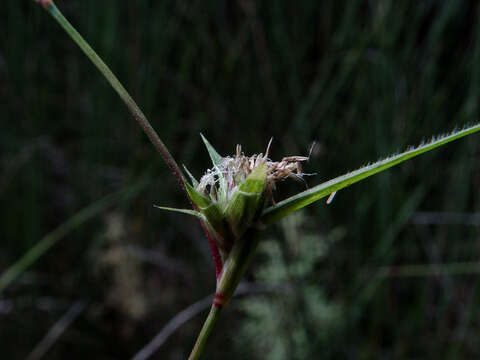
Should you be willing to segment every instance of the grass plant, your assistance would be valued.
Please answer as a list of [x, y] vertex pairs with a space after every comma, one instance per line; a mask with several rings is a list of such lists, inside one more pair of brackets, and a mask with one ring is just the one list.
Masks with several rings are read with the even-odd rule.
[[[167, 148], [129, 94], [105, 64], [72, 26], [66, 20], [52, 1], [44, 0], [38, 2], [54, 17], [103, 74], [125, 103], [167, 165], [192, 204], [193, 210], [176, 210], [198, 217], [210, 242], [217, 271], [217, 289], [210, 312], [189, 358], [197, 359], [203, 351], [206, 341], [221, 310], [229, 301], [250, 262], [261, 239], [264, 228], [305, 207], [355, 183], [414, 157], [476, 132], [480, 129], [480, 125], [475, 124], [436, 138], [417, 146], [318, 185], [276, 203], [271, 203], [266, 190], [270, 187], [269, 176], [274, 171], [267, 150], [265, 155], [261, 154], [247, 157], [247, 162], [254, 164], [241, 174], [229, 172], [228, 162], [236, 157], [222, 156], [205, 140], [207, 149], [213, 164], [214, 181], [208, 185], [208, 189], [198, 187], [201, 182], [184, 175]], [[320, 107], [333, 100], [335, 92], [330, 92], [330, 96], [323, 100]], [[286, 177], [302, 177], [302, 172], [289, 172]], [[312, 99], [316, 98], [315, 93], [318, 86], [312, 89]], [[355, 62], [356, 57], [353, 53], [349, 60]], [[299, 124], [307, 120], [300, 119]], [[306, 102], [305, 107], [312, 106]], [[244, 156], [241, 152], [238, 156]]]

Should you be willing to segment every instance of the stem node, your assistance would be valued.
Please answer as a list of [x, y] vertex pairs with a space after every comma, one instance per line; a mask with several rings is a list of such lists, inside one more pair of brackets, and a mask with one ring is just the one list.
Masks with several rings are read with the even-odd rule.
[[33, 0], [36, 2], [41, 6], [46, 9], [47, 9], [51, 6], [53, 5], [53, 0]]

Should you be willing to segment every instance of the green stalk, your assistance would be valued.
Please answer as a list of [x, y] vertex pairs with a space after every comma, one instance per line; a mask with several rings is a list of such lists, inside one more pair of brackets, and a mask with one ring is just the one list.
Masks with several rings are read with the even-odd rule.
[[184, 176], [180, 168], [144, 114], [117, 78], [103, 61], [83, 38], [64, 16], [51, 0], [35, 0], [47, 10], [69, 35], [104, 76], [124, 102], [149, 139], [169, 168], [174, 175], [181, 188], [185, 191]]
[[[228, 302], [233, 295], [237, 287], [253, 257], [256, 251], [260, 238], [257, 230], [250, 229], [241, 239], [236, 241], [224, 265], [222, 273], [217, 285], [217, 289], [214, 301], [209, 314], [205, 322], [189, 357], [189, 360], [199, 359], [207, 340], [221, 310]], [[220, 296], [222, 300], [221, 304], [217, 303], [216, 299]]]
[[223, 297], [226, 304], [229, 300], [232, 297], [246, 270], [256, 252], [260, 240], [260, 236], [257, 230], [250, 229], [241, 239], [236, 240], [228, 257], [224, 264], [222, 274], [217, 284], [217, 293]]
[[194, 360], [199, 359], [207, 340], [216, 321], [220, 313], [221, 308], [212, 305], [208, 316], [203, 326], [195, 344], [188, 359], [189, 360]]
[[[103, 61], [70, 23], [55, 5], [53, 0], [34, 0], [50, 13], [54, 19], [55, 19], [87, 56], [104, 76], [126, 105], [160, 155], [170, 169], [195, 210], [198, 210], [197, 206], [192, 202], [185, 186], [186, 179], [180, 168], [144, 114], [117, 78]], [[218, 250], [206, 226], [201, 222], [202, 228], [208, 240], [212, 253], [214, 259], [217, 276], [219, 275], [222, 267], [221, 258]]]

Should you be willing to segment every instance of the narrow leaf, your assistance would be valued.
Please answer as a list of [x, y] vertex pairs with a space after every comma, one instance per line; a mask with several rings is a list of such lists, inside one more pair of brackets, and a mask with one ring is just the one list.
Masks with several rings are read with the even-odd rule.
[[194, 216], [199, 218], [204, 221], [207, 221], [204, 215], [201, 213], [197, 211], [186, 209], [182, 209], [166, 207], [154, 205], [152, 205], [156, 208], [163, 210], [169, 211], [182, 213]]
[[154, 207], [163, 210], [177, 212], [185, 214], [194, 216], [200, 219], [204, 223], [208, 230], [210, 234], [211, 234], [222, 251], [224, 251], [230, 247], [230, 244], [227, 243], [223, 233], [219, 231], [225, 227], [222, 223], [223, 228], [218, 226], [218, 224], [216, 228], [209, 220], [207, 216], [203, 213], [194, 210], [173, 208], [154, 205]]
[[314, 187], [280, 202], [273, 206], [266, 209], [262, 214], [260, 219], [264, 224], [269, 225], [294, 212], [337, 191], [362, 180], [370, 176], [385, 170], [411, 158], [441, 146], [447, 143], [471, 134], [480, 130], [480, 123], [459, 131], [455, 131], [448, 135], [436, 138], [434, 138], [429, 142], [396, 155], [391, 156], [387, 158], [336, 178]]

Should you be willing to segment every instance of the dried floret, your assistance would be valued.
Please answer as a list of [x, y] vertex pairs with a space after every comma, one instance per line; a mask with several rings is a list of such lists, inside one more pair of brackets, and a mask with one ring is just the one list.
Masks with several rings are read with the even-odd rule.
[[[293, 156], [285, 157], [280, 161], [276, 162], [268, 158], [271, 141], [271, 139], [266, 150], [265, 155], [261, 153], [250, 156], [245, 156], [242, 151], [241, 145], [236, 145], [236, 154], [233, 156], [222, 157], [219, 164], [207, 170], [200, 180], [196, 190], [201, 193], [224, 205], [229, 201], [239, 186], [248, 176], [257, 167], [264, 164], [267, 166], [267, 173], [265, 189], [273, 203], [274, 203], [272, 194], [276, 187], [276, 182], [291, 178], [297, 181], [304, 181], [303, 177], [310, 174], [303, 173], [301, 163], [307, 161], [310, 157], [302, 156]], [[218, 194], [224, 194], [223, 198]]]

